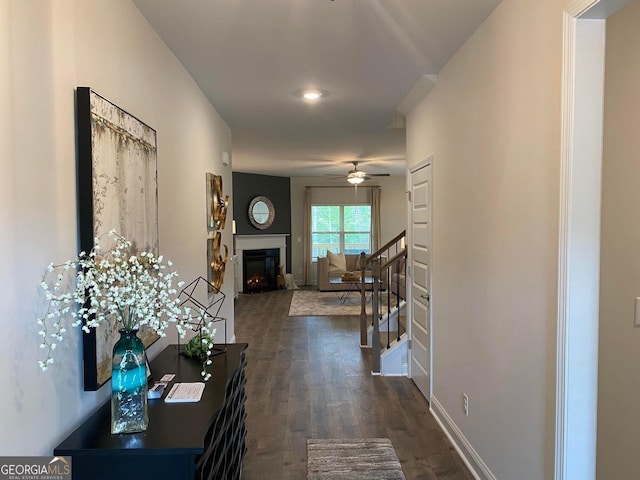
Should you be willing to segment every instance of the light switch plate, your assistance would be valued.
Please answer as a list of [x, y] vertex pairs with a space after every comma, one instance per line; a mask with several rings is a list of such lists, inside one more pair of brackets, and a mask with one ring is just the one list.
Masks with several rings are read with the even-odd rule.
[[639, 326], [640, 328], [640, 297], [636, 297], [635, 299], [634, 318], [634, 327], [638, 328]]

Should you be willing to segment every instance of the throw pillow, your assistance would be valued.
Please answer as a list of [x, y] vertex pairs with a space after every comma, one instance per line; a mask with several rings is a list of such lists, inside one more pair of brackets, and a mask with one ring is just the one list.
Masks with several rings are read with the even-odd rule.
[[338, 271], [346, 271], [347, 267], [346, 266], [346, 260], [344, 254], [335, 254], [330, 251], [327, 251], [327, 256], [329, 263], [329, 272]]

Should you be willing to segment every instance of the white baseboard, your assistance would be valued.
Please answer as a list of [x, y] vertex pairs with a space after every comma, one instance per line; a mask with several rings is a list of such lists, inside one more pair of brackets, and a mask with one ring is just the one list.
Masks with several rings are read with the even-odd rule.
[[433, 416], [453, 445], [476, 480], [497, 480], [493, 474], [458, 427], [439, 402], [435, 396], [431, 396], [430, 411]]

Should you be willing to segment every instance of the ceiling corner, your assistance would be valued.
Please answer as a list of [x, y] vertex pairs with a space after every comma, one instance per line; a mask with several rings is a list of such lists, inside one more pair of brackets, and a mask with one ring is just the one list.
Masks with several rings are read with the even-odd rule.
[[428, 95], [435, 86], [437, 82], [437, 75], [433, 74], [426, 75], [422, 75], [408, 92], [402, 99], [398, 105], [397, 110], [406, 116]]

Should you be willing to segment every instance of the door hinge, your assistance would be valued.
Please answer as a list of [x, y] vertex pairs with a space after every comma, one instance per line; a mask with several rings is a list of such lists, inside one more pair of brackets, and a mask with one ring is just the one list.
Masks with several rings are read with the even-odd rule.
[[408, 202], [411, 202], [411, 191], [406, 191], [407, 197]]
[[412, 343], [411, 339], [408, 339], [407, 342], [407, 348], [410, 350], [412, 347]]

